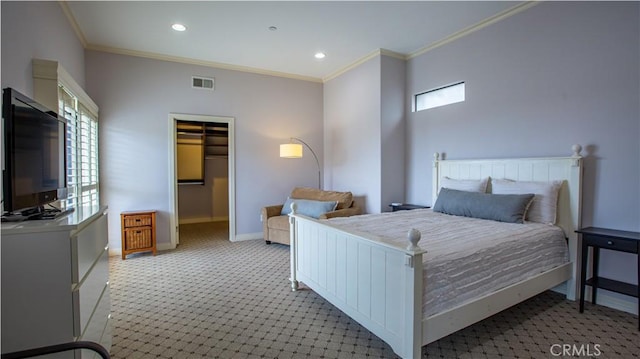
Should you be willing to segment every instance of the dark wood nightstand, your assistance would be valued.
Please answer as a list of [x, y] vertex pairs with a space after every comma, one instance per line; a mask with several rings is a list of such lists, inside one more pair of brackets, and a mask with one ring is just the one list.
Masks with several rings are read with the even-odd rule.
[[[601, 248], [611, 250], [637, 254], [640, 253], [640, 232], [624, 231], [593, 227], [589, 227], [575, 231], [582, 235], [581, 257], [582, 261], [580, 284], [580, 301], [579, 310], [581, 314], [584, 310], [585, 290], [585, 286], [588, 285], [592, 287], [592, 303], [596, 304], [596, 297], [597, 289], [600, 288], [638, 298], [638, 309], [640, 313], [640, 285], [636, 285], [606, 278], [598, 276], [599, 253]], [[586, 279], [588, 255], [588, 247], [593, 247], [592, 276], [590, 279]], [[640, 259], [638, 262], [638, 278], [640, 278]], [[639, 319], [639, 331], [640, 329], [640, 317]]]
[[393, 203], [389, 205], [391, 207], [392, 211], [393, 212], [401, 210], [406, 210], [421, 209], [430, 208], [430, 206], [425, 206], [413, 204], [401, 203]]

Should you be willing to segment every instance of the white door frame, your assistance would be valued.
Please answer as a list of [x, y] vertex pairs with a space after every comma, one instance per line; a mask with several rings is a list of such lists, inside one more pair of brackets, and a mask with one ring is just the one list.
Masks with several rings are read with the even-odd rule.
[[178, 195], [177, 172], [177, 162], [176, 125], [178, 120], [186, 121], [209, 122], [226, 123], [228, 126], [228, 177], [229, 227], [229, 241], [235, 241], [236, 233], [235, 189], [235, 166], [234, 125], [234, 117], [228, 117], [173, 113], [169, 113], [169, 162], [170, 204], [169, 208], [173, 211], [170, 214], [170, 228], [172, 228], [170, 236], [170, 241], [172, 248], [175, 248], [179, 242], [178, 213]]

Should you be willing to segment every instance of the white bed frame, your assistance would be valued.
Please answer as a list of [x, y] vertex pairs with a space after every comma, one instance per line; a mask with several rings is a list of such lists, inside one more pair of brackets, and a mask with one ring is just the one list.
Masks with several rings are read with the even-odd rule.
[[338, 229], [322, 221], [296, 214], [294, 209], [290, 217], [291, 237], [291, 284], [294, 291], [298, 289], [299, 281], [323, 297], [390, 345], [396, 354], [403, 358], [421, 358], [421, 347], [477, 322], [551, 288], [564, 292], [569, 300], [575, 300], [578, 262], [578, 238], [574, 231], [580, 227], [582, 162], [580, 145], [574, 145], [571, 157], [505, 159], [443, 160], [435, 153], [433, 176], [433, 204], [437, 195], [441, 178], [472, 179], [490, 178], [535, 181], [564, 180], [559, 195], [557, 224], [563, 228], [569, 244], [570, 262], [528, 279], [448, 310], [423, 319], [422, 307], [423, 287], [423, 272], [422, 255], [427, 251], [414, 244], [420, 240], [420, 232], [408, 228], [409, 241], [406, 248], [372, 235]]

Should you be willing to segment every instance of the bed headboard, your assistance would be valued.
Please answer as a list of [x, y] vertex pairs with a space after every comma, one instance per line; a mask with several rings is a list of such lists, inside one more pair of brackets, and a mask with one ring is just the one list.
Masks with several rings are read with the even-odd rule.
[[572, 147], [573, 154], [568, 157], [526, 158], [482, 159], [458, 160], [442, 160], [438, 153], [434, 154], [432, 205], [435, 204], [440, 187], [441, 179], [445, 177], [457, 179], [482, 179], [488, 177], [492, 179], [506, 179], [526, 181], [547, 181], [562, 180], [563, 184], [559, 192], [557, 218], [557, 225], [563, 228], [566, 237], [570, 239], [576, 239], [575, 230], [580, 228], [581, 212], [582, 158], [580, 152], [582, 148], [579, 144]]
[[559, 193], [556, 225], [562, 228], [568, 240], [570, 262], [573, 262], [572, 271], [572, 278], [567, 281], [566, 287], [559, 291], [564, 291], [568, 299], [574, 300], [578, 291], [576, 278], [580, 267], [578, 252], [578, 237], [575, 231], [581, 227], [581, 213], [582, 157], [580, 153], [583, 148], [579, 145], [572, 146], [573, 154], [568, 157], [525, 158], [483, 159], [457, 160], [442, 160], [437, 152], [434, 156], [432, 199], [434, 205], [437, 198], [442, 178], [447, 177], [457, 179], [482, 179], [487, 177], [495, 179], [506, 179], [526, 181], [546, 181], [563, 180]]

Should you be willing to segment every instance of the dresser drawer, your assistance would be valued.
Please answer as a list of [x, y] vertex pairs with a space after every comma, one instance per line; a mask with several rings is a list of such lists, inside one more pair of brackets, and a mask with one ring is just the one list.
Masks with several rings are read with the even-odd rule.
[[[91, 341], [99, 344], [109, 351], [111, 348], [111, 337], [110, 314], [110, 305], [109, 286], [105, 286], [102, 295], [99, 300], [92, 315], [79, 340], [87, 341]], [[82, 350], [81, 359], [94, 358], [99, 359], [100, 357], [97, 353], [87, 350]]]
[[99, 234], [107, 232], [107, 215], [102, 215], [91, 224], [75, 234], [71, 239], [72, 247], [72, 254], [76, 260], [77, 266], [72, 267], [72, 283], [79, 283], [102, 254], [108, 245], [108, 240], [106, 236]]
[[606, 249], [635, 253], [637, 253], [638, 249], [638, 243], [637, 241], [621, 239], [617, 238], [613, 238], [605, 236], [593, 235], [583, 235], [583, 242], [584, 240], [588, 246], [594, 246]]
[[108, 264], [108, 251], [104, 250], [100, 258], [93, 268], [88, 273], [86, 277], [73, 292], [75, 330], [74, 331], [76, 336], [82, 335], [85, 331], [101, 297], [104, 297], [103, 292], [109, 293], [109, 288], [107, 283], [109, 279]]

